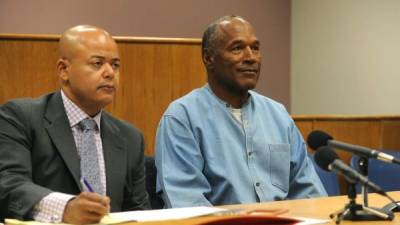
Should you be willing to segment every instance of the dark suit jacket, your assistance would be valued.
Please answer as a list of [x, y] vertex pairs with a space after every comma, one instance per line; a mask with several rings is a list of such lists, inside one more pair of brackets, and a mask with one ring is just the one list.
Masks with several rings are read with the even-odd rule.
[[[0, 219], [8, 218], [29, 219], [32, 208], [44, 197], [54, 191], [78, 195], [81, 191], [80, 178], [80, 165], [74, 140], [67, 116], [62, 102], [61, 93], [57, 92], [35, 99], [20, 99], [9, 102], [0, 107]], [[146, 209], [150, 207], [145, 186], [144, 159], [144, 142], [142, 134], [134, 127], [103, 112], [101, 119], [101, 133], [106, 171], [107, 194], [111, 199], [111, 211], [120, 211], [140, 209]]]

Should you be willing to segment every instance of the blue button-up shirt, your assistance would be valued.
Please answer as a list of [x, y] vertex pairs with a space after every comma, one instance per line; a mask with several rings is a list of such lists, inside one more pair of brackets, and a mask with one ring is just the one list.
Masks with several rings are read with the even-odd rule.
[[162, 196], [167, 207], [205, 206], [211, 205], [235, 204], [323, 196], [327, 195], [306, 152], [306, 146], [302, 137], [288, 113], [282, 105], [266, 97], [251, 91], [248, 100], [242, 108], [242, 123], [235, 119], [230, 110], [230, 106], [215, 95], [207, 85], [173, 102], [166, 111], [161, 120], [157, 132], [156, 142], [157, 190]]

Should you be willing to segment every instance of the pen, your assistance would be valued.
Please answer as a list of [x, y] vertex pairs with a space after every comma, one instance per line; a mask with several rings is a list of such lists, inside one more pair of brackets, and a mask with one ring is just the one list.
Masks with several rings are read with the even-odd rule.
[[86, 189], [90, 192], [94, 192], [93, 188], [91, 187], [88, 181], [84, 178], [82, 178], [82, 181], [83, 185], [85, 188]]

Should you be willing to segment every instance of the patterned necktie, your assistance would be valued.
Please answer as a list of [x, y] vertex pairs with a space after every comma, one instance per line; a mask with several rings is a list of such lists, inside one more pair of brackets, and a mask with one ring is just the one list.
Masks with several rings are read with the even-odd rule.
[[95, 138], [95, 132], [97, 128], [96, 122], [92, 119], [87, 118], [87, 119], [82, 120], [79, 124], [82, 130], [81, 147], [81, 153], [80, 151], [81, 160], [80, 164], [81, 168], [81, 179], [85, 179], [90, 185], [94, 192], [104, 195], [105, 193], [103, 186], [101, 183], [100, 174], [100, 168], [98, 155]]

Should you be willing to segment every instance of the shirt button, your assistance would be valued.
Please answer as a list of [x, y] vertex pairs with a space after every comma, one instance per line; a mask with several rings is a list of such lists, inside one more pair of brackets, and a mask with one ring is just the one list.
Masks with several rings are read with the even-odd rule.
[[256, 182], [256, 186], [259, 187], [260, 185], [260, 183], [258, 182]]
[[56, 215], [52, 215], [51, 218], [51, 222], [53, 223], [57, 223], [62, 222], [58, 219], [60, 218]]

